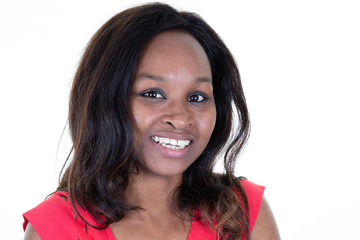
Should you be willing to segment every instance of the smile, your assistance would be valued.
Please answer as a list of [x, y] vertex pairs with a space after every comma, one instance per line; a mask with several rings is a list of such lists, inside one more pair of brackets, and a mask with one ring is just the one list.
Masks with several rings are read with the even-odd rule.
[[166, 138], [155, 136], [153, 136], [152, 139], [154, 142], [161, 146], [165, 147], [169, 149], [178, 150], [183, 149], [186, 147], [190, 144], [190, 140], [179, 140], [170, 138]]

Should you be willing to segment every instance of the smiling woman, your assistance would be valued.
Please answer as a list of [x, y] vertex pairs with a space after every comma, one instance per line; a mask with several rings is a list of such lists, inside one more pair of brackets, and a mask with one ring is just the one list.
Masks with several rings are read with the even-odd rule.
[[139, 174], [152, 172], [161, 175], [178, 178], [180, 183], [182, 174], [201, 154], [209, 141], [216, 122], [216, 108], [213, 94], [211, 69], [206, 53], [194, 37], [181, 31], [166, 31], [155, 37], [144, 50], [140, 60], [133, 87], [133, 93], [131, 104], [131, 108], [134, 124], [135, 149], [137, 153], [140, 169]]
[[[216, 33], [196, 14], [180, 12], [165, 4], [149, 4], [126, 10], [113, 17], [94, 35], [85, 52], [78, 69], [73, 83], [69, 107], [69, 122], [73, 145], [72, 159], [62, 178], [57, 191], [41, 204], [24, 214], [25, 239], [224, 239], [279, 239], [277, 229], [269, 207], [262, 195], [264, 188], [234, 175], [235, 161], [248, 136], [249, 124], [247, 109], [236, 64], [231, 54]], [[217, 159], [224, 152], [224, 174], [215, 174], [213, 169]]]

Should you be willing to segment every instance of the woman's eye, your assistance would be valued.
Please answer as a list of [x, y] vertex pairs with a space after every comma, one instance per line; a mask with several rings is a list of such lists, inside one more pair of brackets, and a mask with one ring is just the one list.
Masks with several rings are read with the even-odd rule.
[[141, 96], [150, 98], [163, 99], [165, 98], [162, 94], [157, 91], [153, 90], [149, 91], [141, 93]]
[[191, 95], [189, 98], [189, 102], [202, 102], [206, 100], [206, 97], [202, 96], [204, 95], [198, 94], [193, 94], [195, 95]]

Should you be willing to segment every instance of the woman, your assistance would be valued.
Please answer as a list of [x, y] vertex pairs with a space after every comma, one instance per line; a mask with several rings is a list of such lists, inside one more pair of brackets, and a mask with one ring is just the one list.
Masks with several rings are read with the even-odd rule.
[[[25, 239], [198, 239], [279, 239], [277, 228], [266, 200], [262, 198], [263, 188], [248, 181], [234, 177], [234, 166], [237, 155], [246, 141], [249, 130], [248, 114], [237, 68], [233, 57], [216, 33], [197, 15], [178, 11], [165, 4], [149, 4], [126, 10], [113, 17], [94, 35], [85, 52], [76, 74], [72, 88], [69, 109], [69, 123], [73, 144], [73, 155], [56, 192], [37, 207], [24, 214]], [[224, 157], [225, 174], [215, 174], [213, 170], [216, 158], [223, 153]], [[239, 117], [239, 126], [235, 130], [233, 116]], [[232, 102], [236, 111], [232, 114]]]

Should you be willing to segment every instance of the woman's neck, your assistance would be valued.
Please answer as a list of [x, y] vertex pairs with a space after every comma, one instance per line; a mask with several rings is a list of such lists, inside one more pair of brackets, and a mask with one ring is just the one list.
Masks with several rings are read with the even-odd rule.
[[139, 173], [138, 174], [130, 175], [129, 184], [125, 193], [127, 199], [130, 203], [138, 206], [147, 211], [156, 212], [164, 214], [166, 212], [168, 213], [173, 212], [173, 195], [176, 190], [180, 185], [182, 180], [182, 176], [170, 177], [162, 177]]
[[[164, 236], [168, 239], [186, 239], [190, 231], [191, 225], [191, 216], [188, 214], [180, 212], [175, 212], [173, 205], [173, 195], [177, 188], [181, 184], [182, 178], [180, 177], [165, 178], [163, 177], [151, 176], [139, 173], [139, 174], [130, 175], [129, 184], [125, 193], [130, 204], [136, 205], [142, 208], [126, 215], [121, 221], [111, 224], [111, 228], [116, 239], [165, 239]], [[178, 217], [180, 213], [183, 217]]]

